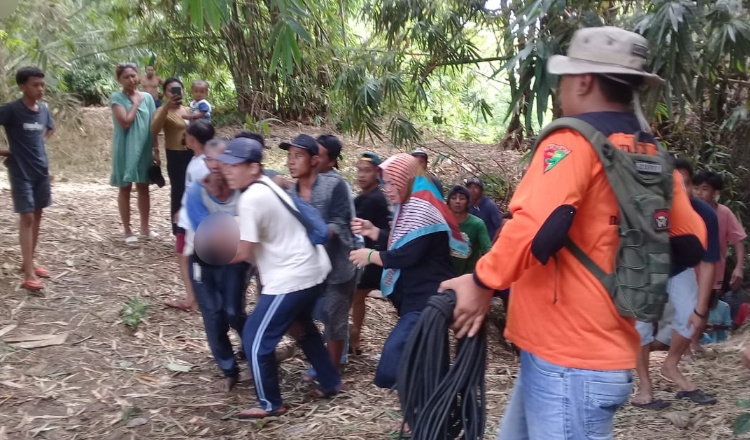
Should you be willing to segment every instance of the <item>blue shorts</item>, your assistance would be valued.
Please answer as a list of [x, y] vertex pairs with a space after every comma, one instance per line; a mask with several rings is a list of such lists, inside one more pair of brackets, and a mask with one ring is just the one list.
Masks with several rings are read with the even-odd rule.
[[9, 171], [9, 178], [13, 203], [15, 212], [20, 214], [27, 213], [31, 213], [47, 207], [52, 204], [51, 191], [51, 184], [49, 176], [42, 177], [32, 180], [14, 177]]

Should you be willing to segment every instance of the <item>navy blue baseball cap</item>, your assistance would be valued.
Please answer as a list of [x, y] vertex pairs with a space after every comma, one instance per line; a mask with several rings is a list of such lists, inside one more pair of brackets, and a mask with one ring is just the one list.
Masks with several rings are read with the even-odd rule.
[[215, 159], [221, 162], [231, 164], [249, 163], [251, 162], [260, 163], [262, 160], [262, 152], [263, 148], [261, 144], [255, 140], [246, 138], [236, 138], [231, 140], [226, 144], [226, 148], [222, 154]]
[[290, 142], [283, 142], [278, 146], [284, 150], [289, 150], [290, 147], [295, 147], [300, 148], [306, 150], [313, 156], [319, 155], [319, 145], [317, 140], [311, 136], [305, 134], [301, 134], [296, 137]]

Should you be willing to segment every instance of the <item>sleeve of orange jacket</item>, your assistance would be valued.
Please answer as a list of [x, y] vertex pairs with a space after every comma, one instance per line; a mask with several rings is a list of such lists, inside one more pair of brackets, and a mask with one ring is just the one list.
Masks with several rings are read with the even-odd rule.
[[[477, 284], [496, 290], [508, 288], [514, 282], [530, 267], [535, 264], [542, 264], [532, 251], [532, 244], [543, 225], [551, 226], [549, 220], [562, 208], [566, 208], [570, 221], [588, 188], [592, 175], [592, 169], [598, 159], [592, 146], [577, 132], [565, 129], [557, 131], [546, 138], [538, 148], [510, 203], [509, 209], [513, 217], [505, 223], [499, 236], [490, 251], [479, 260], [475, 269], [474, 277]], [[567, 228], [563, 232], [567, 237]], [[552, 224], [552, 229], [558, 226]]]
[[693, 267], [700, 262], [707, 247], [708, 235], [706, 226], [702, 218], [693, 208], [688, 196], [681, 174], [675, 170], [673, 178], [673, 194], [672, 207], [670, 215], [670, 238], [674, 263], [682, 267]]

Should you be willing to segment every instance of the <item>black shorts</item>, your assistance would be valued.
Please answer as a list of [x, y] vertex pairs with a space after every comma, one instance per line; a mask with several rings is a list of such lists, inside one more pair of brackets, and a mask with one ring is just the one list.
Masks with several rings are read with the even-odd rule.
[[383, 270], [382, 266], [373, 265], [369, 265], [365, 268], [357, 286], [357, 290], [361, 290], [370, 289], [375, 290], [380, 289], [381, 278]]
[[52, 205], [51, 190], [51, 184], [49, 176], [46, 176], [31, 180], [13, 176], [9, 171], [9, 176], [12, 198], [15, 212], [21, 214], [35, 212]]

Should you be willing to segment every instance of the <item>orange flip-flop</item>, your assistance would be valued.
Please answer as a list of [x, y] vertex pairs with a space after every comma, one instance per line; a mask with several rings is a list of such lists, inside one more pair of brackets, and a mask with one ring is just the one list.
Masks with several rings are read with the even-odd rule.
[[34, 272], [37, 277], [44, 278], [50, 278], [50, 273], [47, 268], [46, 268], [42, 266], [39, 266], [34, 268]]
[[39, 291], [44, 289], [44, 287], [43, 283], [39, 280], [27, 280], [22, 283], [22, 287], [30, 291]]

